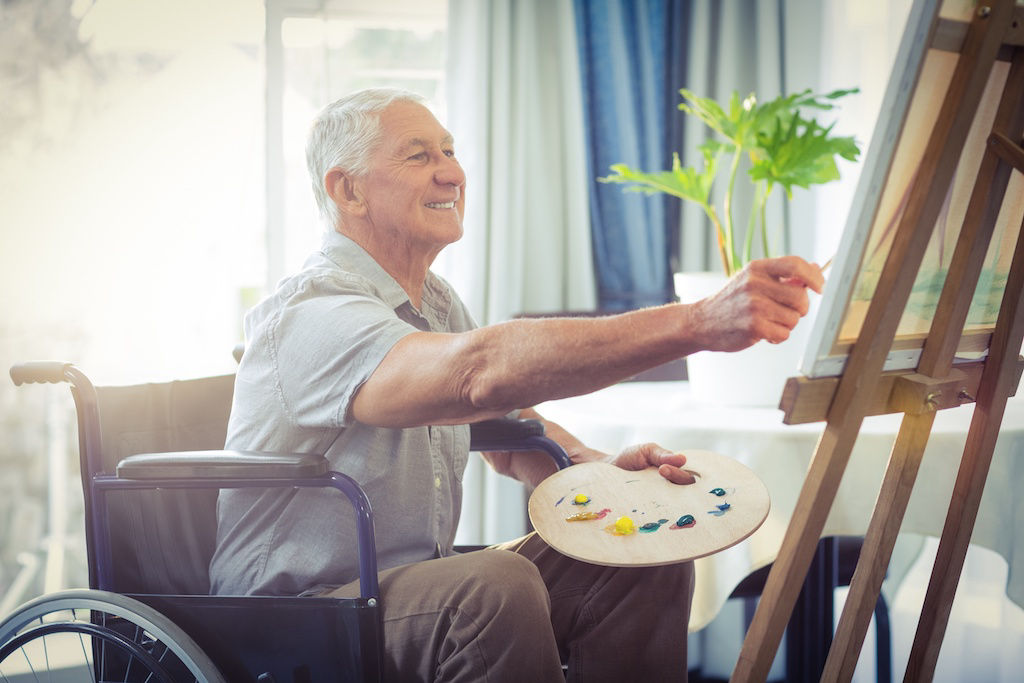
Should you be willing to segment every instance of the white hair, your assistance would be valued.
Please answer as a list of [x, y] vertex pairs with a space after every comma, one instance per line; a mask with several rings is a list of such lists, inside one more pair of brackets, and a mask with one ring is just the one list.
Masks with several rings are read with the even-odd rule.
[[368, 171], [369, 156], [381, 139], [380, 114], [396, 100], [425, 104], [425, 97], [409, 91], [389, 88], [373, 88], [359, 91], [341, 98], [322, 109], [311, 125], [306, 144], [306, 160], [315, 198], [321, 215], [331, 230], [335, 229], [339, 217], [337, 208], [324, 187], [325, 176], [333, 168], [339, 168], [355, 176], [365, 175]]

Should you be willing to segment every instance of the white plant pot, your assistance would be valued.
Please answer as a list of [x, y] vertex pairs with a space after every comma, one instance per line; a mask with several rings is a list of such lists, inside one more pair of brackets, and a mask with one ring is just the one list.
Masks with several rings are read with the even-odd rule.
[[[798, 324], [787, 341], [779, 344], [772, 344], [762, 341], [747, 349], [735, 353], [700, 352], [687, 357], [687, 371], [692, 395], [698, 400], [708, 403], [727, 406], [778, 407], [787, 378], [797, 375], [800, 361], [806, 345], [811, 323], [808, 319], [813, 313], [813, 311]], [[698, 273], [675, 273], [675, 292], [682, 303], [692, 303], [713, 294], [725, 286], [727, 279], [724, 274], [702, 272]]]

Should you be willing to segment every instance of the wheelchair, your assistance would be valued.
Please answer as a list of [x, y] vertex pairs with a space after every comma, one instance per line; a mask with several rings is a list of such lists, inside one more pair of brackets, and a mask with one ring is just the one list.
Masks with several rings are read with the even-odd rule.
[[[39, 361], [12, 366], [10, 373], [15, 384], [69, 382], [76, 406], [85, 515], [89, 589], [60, 591], [30, 601], [0, 621], [0, 680], [6, 682], [40, 680], [303, 683], [311, 681], [378, 681], [382, 674], [383, 638], [372, 510], [366, 494], [352, 478], [330, 470], [323, 455], [223, 451], [235, 375], [129, 386], [97, 387], [72, 363]], [[252, 487], [334, 487], [351, 503], [352, 519], [358, 538], [360, 594], [357, 598], [210, 596], [207, 569], [215, 544], [217, 490]], [[471, 425], [471, 450], [517, 450], [546, 452], [562, 469], [571, 463], [559, 445], [545, 436], [541, 422], [500, 418]]]

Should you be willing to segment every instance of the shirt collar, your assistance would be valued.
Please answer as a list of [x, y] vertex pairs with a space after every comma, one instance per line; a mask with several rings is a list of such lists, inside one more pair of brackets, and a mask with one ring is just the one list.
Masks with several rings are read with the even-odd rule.
[[[348, 237], [334, 230], [326, 232], [323, 237], [321, 252], [326, 258], [344, 270], [357, 273], [368, 279], [377, 290], [381, 299], [392, 309], [397, 309], [404, 304], [413, 307], [407, 293], [387, 271], [360, 245]], [[452, 300], [452, 296], [448, 285], [431, 271], [428, 272], [423, 292], [423, 308], [431, 307], [442, 318], [446, 319], [450, 311]]]

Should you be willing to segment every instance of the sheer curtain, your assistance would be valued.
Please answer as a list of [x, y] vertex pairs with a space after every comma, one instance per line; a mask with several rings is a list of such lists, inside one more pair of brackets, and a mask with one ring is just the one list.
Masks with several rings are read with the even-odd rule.
[[500, 321], [520, 312], [593, 308], [594, 288], [586, 188], [579, 76], [571, 3], [567, 1], [449, 0], [447, 90], [448, 126], [456, 138], [456, 152], [468, 176], [464, 239], [445, 250], [437, 264], [438, 272], [447, 276], [482, 324]]
[[[448, 127], [455, 137], [457, 154], [468, 175], [464, 238], [442, 252], [434, 268], [451, 282], [481, 324], [497, 322], [518, 313], [595, 308], [578, 64], [571, 0], [491, 1], [449, 0], [447, 75]], [[464, 479], [465, 496], [459, 543], [497, 542], [521, 535], [526, 530], [523, 486], [492, 471], [473, 458]]]
[[[734, 89], [743, 97], [754, 92], [761, 102], [787, 92], [819, 88], [822, 6], [817, 0], [732, 0], [724, 2], [692, 2], [691, 29], [687, 38], [688, 55], [685, 87], [701, 95], [725, 102]], [[784, 207], [778, 192], [769, 202], [769, 224], [782, 226], [780, 251], [814, 258], [816, 240], [813, 194], [797, 189], [788, 207]], [[698, 207], [687, 202], [682, 210], [680, 259], [681, 271], [720, 270], [720, 260], [710, 224]], [[698, 146], [708, 138], [711, 131], [694, 117], [686, 116], [682, 160], [684, 165], [700, 165]], [[743, 184], [738, 184], [734, 212], [739, 230], [744, 230], [752, 196]], [[720, 182], [715, 191], [715, 201], [720, 205], [723, 188]]]

